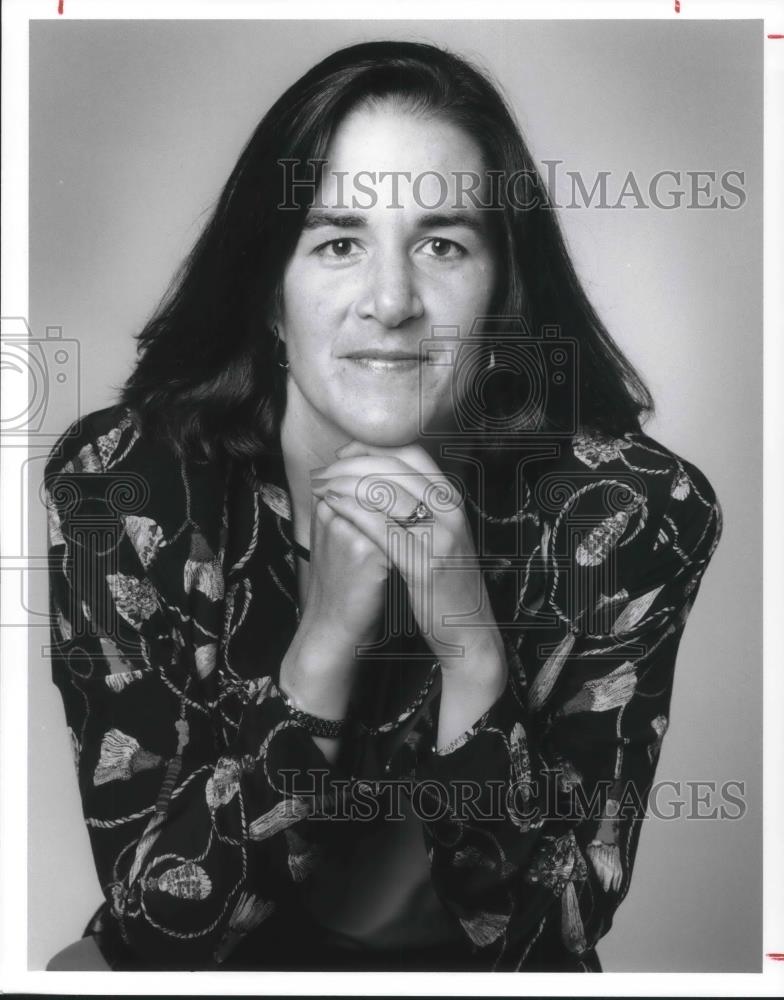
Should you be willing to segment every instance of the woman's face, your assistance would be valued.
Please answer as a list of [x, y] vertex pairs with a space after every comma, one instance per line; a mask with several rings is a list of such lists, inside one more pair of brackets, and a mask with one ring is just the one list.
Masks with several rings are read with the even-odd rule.
[[469, 183], [457, 175], [480, 177], [485, 171], [479, 147], [463, 130], [443, 120], [421, 118], [403, 110], [386, 105], [352, 112], [337, 131], [328, 155], [321, 190], [284, 275], [282, 310], [276, 320], [290, 363], [285, 418], [312, 442], [354, 438], [369, 444], [394, 447], [415, 441], [421, 430], [452, 413], [451, 386], [454, 368], [446, 351], [432, 356], [436, 364], [422, 358], [423, 344], [438, 327], [450, 327], [448, 338], [467, 337], [476, 317], [488, 314], [497, 269], [486, 215], [464, 192]]

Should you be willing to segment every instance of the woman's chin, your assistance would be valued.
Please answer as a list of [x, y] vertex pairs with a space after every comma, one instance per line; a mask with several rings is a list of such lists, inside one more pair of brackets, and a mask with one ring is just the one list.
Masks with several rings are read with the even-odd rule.
[[358, 413], [346, 414], [337, 423], [349, 437], [370, 445], [381, 447], [400, 447], [420, 441], [424, 438], [436, 438], [453, 435], [455, 431], [454, 417], [450, 409], [430, 406], [423, 412], [419, 405], [409, 406], [401, 405], [394, 408], [378, 407]]
[[420, 426], [418, 421], [409, 419], [405, 420], [395, 419], [387, 416], [382, 419], [362, 420], [351, 421], [345, 425], [346, 429], [353, 438], [368, 445], [388, 448], [401, 447], [413, 443], [420, 437]]

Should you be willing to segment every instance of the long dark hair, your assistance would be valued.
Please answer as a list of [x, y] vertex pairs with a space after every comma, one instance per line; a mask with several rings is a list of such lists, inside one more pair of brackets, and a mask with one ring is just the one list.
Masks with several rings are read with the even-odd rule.
[[[640, 430], [640, 415], [653, 410], [653, 400], [641, 378], [612, 339], [587, 298], [568, 255], [554, 209], [518, 127], [503, 97], [485, 74], [460, 57], [430, 44], [381, 40], [350, 46], [328, 56], [292, 85], [263, 117], [244, 149], [202, 233], [151, 320], [138, 335], [137, 365], [122, 390], [121, 401], [131, 408], [142, 429], [167, 438], [179, 453], [210, 459], [221, 453], [243, 460], [279, 447], [278, 435], [285, 402], [285, 375], [275, 361], [275, 345], [268, 318], [278, 303], [285, 267], [297, 244], [309, 204], [299, 197], [296, 208], [281, 211], [283, 160], [299, 162], [325, 161], [332, 137], [347, 114], [364, 102], [394, 99], [416, 113], [440, 116], [463, 128], [481, 147], [486, 168], [533, 179], [538, 193], [530, 208], [506, 197], [494, 215], [501, 280], [492, 312], [507, 317], [520, 317], [529, 334], [548, 328], [578, 343], [579, 361], [573, 393], [550, 393], [540, 425], [543, 431], [568, 429], [575, 415], [565, 411], [579, 401], [577, 425], [613, 436]], [[495, 409], [520, 410], [522, 388], [507, 385], [496, 394]]]

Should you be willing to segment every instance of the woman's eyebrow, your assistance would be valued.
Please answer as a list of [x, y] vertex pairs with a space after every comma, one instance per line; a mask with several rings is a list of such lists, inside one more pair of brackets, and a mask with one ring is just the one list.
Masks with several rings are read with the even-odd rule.
[[465, 227], [484, 234], [485, 229], [482, 217], [479, 213], [464, 211], [426, 213], [417, 219], [417, 227], [421, 229], [459, 227]]
[[[416, 221], [416, 227], [421, 230], [436, 228], [465, 227], [482, 234], [485, 228], [480, 214], [463, 210], [450, 212], [432, 212], [421, 215]], [[324, 227], [331, 227], [357, 229], [368, 225], [366, 216], [341, 212], [315, 211], [308, 215], [303, 226], [303, 230], [313, 230]]]
[[359, 228], [367, 226], [367, 221], [364, 216], [341, 213], [317, 211], [309, 213], [302, 229], [309, 230], [330, 226], [342, 228]]

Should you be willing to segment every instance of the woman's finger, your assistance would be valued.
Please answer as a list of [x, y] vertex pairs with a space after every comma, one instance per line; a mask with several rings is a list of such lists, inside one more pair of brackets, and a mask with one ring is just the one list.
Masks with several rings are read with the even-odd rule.
[[422, 501], [435, 513], [448, 516], [463, 506], [464, 491], [458, 480], [439, 471], [436, 475], [428, 476], [406, 464], [400, 458], [389, 455], [377, 456], [359, 455], [338, 460], [323, 468], [316, 470], [317, 474], [312, 481], [316, 487], [323, 486], [326, 481], [351, 475], [362, 482], [362, 489], [373, 487], [380, 494], [385, 488], [391, 496], [407, 494], [413, 498], [408, 514], [417, 502]]
[[[402, 523], [405, 518], [397, 519], [383, 511], [368, 509], [366, 505], [358, 501], [355, 491], [350, 487], [343, 492], [330, 488], [324, 493], [323, 500], [339, 515], [347, 520], [362, 532], [382, 550], [390, 561], [410, 583], [415, 579], [428, 577], [434, 550], [434, 536], [437, 530], [437, 522], [431, 521], [407, 526]], [[411, 497], [411, 509], [416, 504]]]
[[424, 476], [443, 476], [442, 470], [424, 448], [417, 444], [406, 445], [395, 448], [367, 445], [359, 441], [353, 441], [335, 451], [337, 459], [367, 455], [379, 457], [396, 457]]
[[345, 497], [352, 497], [360, 508], [369, 512], [383, 523], [389, 519], [400, 520], [409, 516], [418, 504], [418, 497], [399, 480], [390, 480], [384, 476], [367, 476], [359, 477], [345, 475], [332, 477], [312, 486], [312, 491], [316, 497], [324, 498], [327, 492], [331, 491]]
[[375, 512], [367, 510], [358, 503], [353, 495], [335, 492], [329, 489], [323, 498], [324, 502], [338, 515], [346, 520], [375, 543], [391, 562], [403, 569], [395, 555], [398, 546], [391, 540], [395, 532], [404, 532], [404, 528], [396, 527], [395, 522], [387, 519]]
[[417, 476], [425, 486], [430, 480], [419, 471], [405, 462], [396, 454], [389, 454], [379, 455], [363, 455], [349, 456], [336, 460], [328, 465], [312, 471], [320, 478], [344, 474], [360, 476], [367, 474], [382, 474], [406, 476]]

